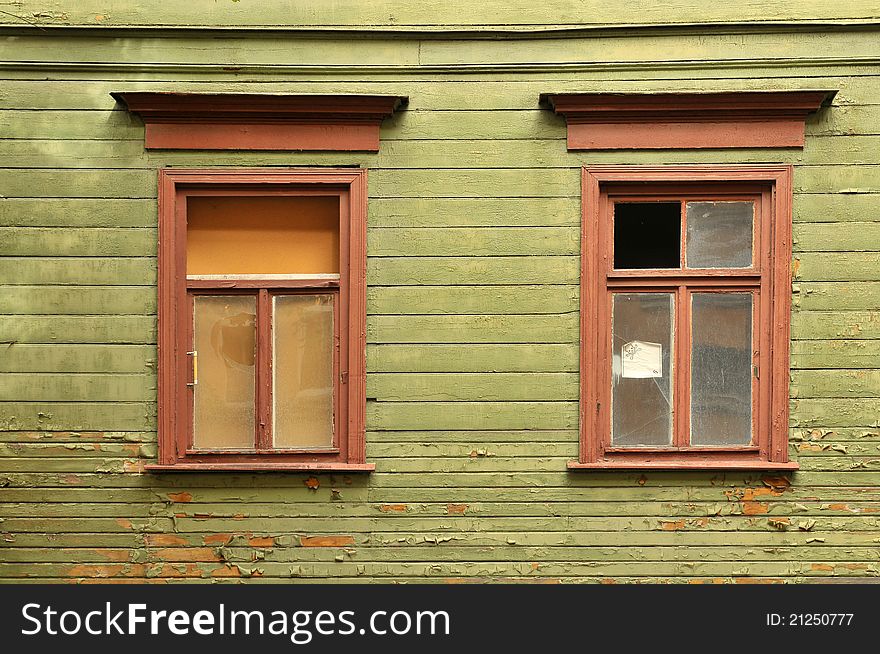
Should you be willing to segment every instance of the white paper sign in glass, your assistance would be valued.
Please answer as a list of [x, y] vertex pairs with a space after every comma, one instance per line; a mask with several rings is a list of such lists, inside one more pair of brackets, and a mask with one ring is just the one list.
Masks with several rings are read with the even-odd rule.
[[621, 355], [622, 376], [628, 378], [643, 378], [662, 377], [662, 344], [640, 341], [633, 341], [623, 345]]

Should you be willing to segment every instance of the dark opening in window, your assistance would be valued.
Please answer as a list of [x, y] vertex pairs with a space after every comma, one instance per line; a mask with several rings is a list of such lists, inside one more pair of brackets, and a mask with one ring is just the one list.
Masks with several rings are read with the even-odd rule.
[[621, 269], [678, 268], [680, 264], [681, 202], [619, 202], [614, 204], [614, 268]]

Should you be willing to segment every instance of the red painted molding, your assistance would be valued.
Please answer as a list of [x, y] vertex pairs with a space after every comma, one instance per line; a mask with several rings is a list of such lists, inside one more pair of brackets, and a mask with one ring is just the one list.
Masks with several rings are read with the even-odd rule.
[[[158, 336], [158, 462], [145, 467], [149, 471], [268, 470], [368, 472], [375, 468], [366, 461], [365, 438], [366, 402], [366, 280], [367, 170], [347, 168], [300, 169], [294, 168], [244, 168], [240, 169], [163, 169], [159, 170]], [[312, 192], [339, 196], [340, 211], [338, 344], [341, 368], [335, 392], [338, 402], [335, 417], [337, 428], [335, 448], [265, 453], [258, 450], [251, 452], [193, 451], [191, 444], [191, 388], [187, 383], [193, 370], [186, 360], [187, 344], [191, 342], [192, 316], [188, 296], [193, 292], [202, 292], [207, 284], [197, 284], [194, 290], [186, 279], [186, 217], [188, 196], [206, 191], [258, 197], [296, 195]], [[216, 290], [230, 288], [221, 282], [212, 286]]]
[[764, 91], [697, 93], [620, 94], [612, 93], [565, 94], [541, 94], [540, 103], [566, 119], [568, 127], [568, 150], [723, 148], [747, 148], [803, 147], [806, 117], [830, 101], [837, 91], [819, 90], [801, 91]]
[[338, 95], [275, 95], [115, 92], [110, 95], [145, 122], [145, 145], [146, 149], [269, 150], [356, 151], [379, 151], [379, 128], [382, 121], [407, 104], [408, 98], [397, 96]]
[[[582, 172], [582, 192], [580, 354], [580, 435], [578, 460], [569, 462], [568, 470], [630, 469], [681, 470], [798, 470], [798, 464], [788, 460], [791, 279], [792, 166], [759, 164], [727, 165], [696, 164], [649, 166], [613, 165], [585, 167]], [[709, 448], [691, 447], [684, 442], [668, 448], [614, 448], [611, 441], [611, 385], [609, 293], [622, 288], [649, 288], [679, 286], [687, 283], [719, 288], [750, 284], [761, 294], [760, 317], [754, 342], [759, 353], [758, 366], [761, 371], [753, 398], [753, 444], [749, 446]], [[753, 195], [760, 208], [754, 234], [760, 260], [755, 261], [753, 269], [739, 272], [715, 271], [683, 272], [678, 269], [633, 272], [617, 271], [613, 269], [613, 231], [610, 219], [611, 203], [615, 196], [672, 197], [697, 192], [705, 197], [732, 192]], [[687, 415], [687, 394], [678, 394], [685, 406], [676, 410], [677, 415]], [[689, 369], [689, 359], [678, 360], [679, 369]], [[678, 431], [687, 434], [687, 425]]]

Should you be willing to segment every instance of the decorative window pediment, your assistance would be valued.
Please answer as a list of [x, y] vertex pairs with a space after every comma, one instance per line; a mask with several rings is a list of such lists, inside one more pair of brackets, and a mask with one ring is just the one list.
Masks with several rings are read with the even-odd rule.
[[817, 90], [798, 91], [750, 91], [742, 92], [627, 94], [611, 93], [543, 94], [539, 98], [542, 105], [565, 117], [568, 127], [568, 150], [731, 148], [772, 148], [803, 147], [806, 117], [831, 101], [837, 91]]
[[131, 112], [141, 117], [145, 124], [145, 148], [150, 149], [262, 150], [365, 151], [379, 151], [379, 131], [381, 122], [407, 103], [408, 98], [397, 96], [340, 95], [274, 95], [119, 92], [110, 94]]

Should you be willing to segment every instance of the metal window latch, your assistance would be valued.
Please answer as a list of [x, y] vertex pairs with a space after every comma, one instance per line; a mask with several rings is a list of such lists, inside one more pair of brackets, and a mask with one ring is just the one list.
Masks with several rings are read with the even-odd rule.
[[756, 365], [754, 365], [753, 368], [754, 373], [754, 377], [757, 379], [759, 379], [759, 367]]
[[186, 385], [190, 387], [195, 387], [198, 383], [198, 351], [189, 351], [185, 353], [192, 358], [192, 382], [188, 382]]

